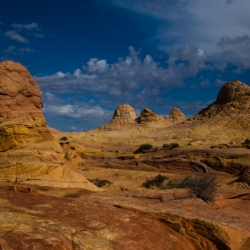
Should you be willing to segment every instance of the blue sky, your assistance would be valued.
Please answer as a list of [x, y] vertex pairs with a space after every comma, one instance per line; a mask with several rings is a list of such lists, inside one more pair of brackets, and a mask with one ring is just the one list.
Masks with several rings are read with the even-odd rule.
[[1, 40], [0, 59], [18, 61], [28, 68], [40, 86], [44, 103], [44, 112], [48, 125], [63, 131], [85, 131], [99, 126], [111, 119], [115, 109], [119, 104], [128, 103], [135, 108], [137, 115], [145, 106], [160, 115], [166, 115], [175, 107], [180, 108], [189, 118], [214, 100], [220, 88], [226, 82], [237, 78], [246, 84], [250, 84], [250, 0], [100, 0], [35, 0], [9, 0], [0, 2], [0, 34]]

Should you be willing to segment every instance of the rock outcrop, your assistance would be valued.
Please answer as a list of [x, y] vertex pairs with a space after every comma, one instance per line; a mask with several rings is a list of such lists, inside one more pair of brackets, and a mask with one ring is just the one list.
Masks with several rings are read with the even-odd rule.
[[173, 124], [181, 122], [185, 120], [186, 120], [186, 118], [182, 111], [180, 109], [176, 108], [172, 109], [172, 110], [169, 115], [165, 116], [165, 120], [168, 122], [175, 123]]
[[160, 122], [164, 122], [164, 118], [163, 118], [155, 113], [156, 112], [149, 110], [151, 109], [145, 108], [141, 111], [141, 112], [140, 116], [137, 118], [137, 122], [140, 124], [145, 124], [155, 122], [155, 123]]
[[46, 122], [41, 110], [43, 106], [41, 99], [40, 91], [39, 87], [26, 68], [20, 64], [10, 61], [0, 62], [0, 157], [0, 181], [21, 182], [26, 182], [40, 185], [62, 187], [79, 187], [94, 190], [98, 190], [95, 186], [88, 182], [86, 178], [69, 170], [64, 163], [64, 155], [60, 145], [55, 139], [46, 125]]
[[111, 121], [99, 127], [99, 129], [104, 130], [114, 130], [122, 128], [125, 126], [130, 125], [135, 123], [136, 115], [135, 110], [128, 104], [123, 104], [119, 106], [118, 106], [114, 113], [113, 117]]
[[223, 117], [227, 116], [229, 117], [241, 115], [250, 115], [250, 87], [243, 83], [238, 80], [234, 80], [234, 81], [226, 83], [221, 89], [217, 97], [216, 101], [207, 107], [201, 110], [198, 114], [193, 117], [195, 119], [201, 119], [202, 117], [211, 118], [209, 117], [219, 116]]

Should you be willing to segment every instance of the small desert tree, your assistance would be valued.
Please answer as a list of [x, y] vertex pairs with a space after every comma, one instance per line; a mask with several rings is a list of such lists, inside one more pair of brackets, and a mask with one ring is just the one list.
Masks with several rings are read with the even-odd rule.
[[201, 176], [197, 176], [188, 180], [189, 184], [189, 192], [199, 198], [207, 202], [213, 200], [217, 191], [217, 183], [214, 175], [210, 173], [207, 173]]
[[207, 173], [200, 176], [197, 175], [196, 177], [188, 176], [181, 180], [173, 180], [168, 182], [164, 187], [165, 189], [180, 188], [187, 188], [189, 193], [207, 202], [213, 200], [217, 191], [217, 183], [214, 175], [210, 173]]

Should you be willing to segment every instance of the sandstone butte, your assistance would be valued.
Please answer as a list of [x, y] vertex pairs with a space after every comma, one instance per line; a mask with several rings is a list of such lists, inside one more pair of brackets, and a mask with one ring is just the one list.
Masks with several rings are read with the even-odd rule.
[[111, 121], [98, 128], [101, 130], [113, 130], [122, 128], [126, 126], [131, 125], [135, 123], [136, 115], [135, 111], [130, 105], [126, 104], [121, 104], [123, 105], [118, 106], [114, 113], [113, 117]]
[[64, 157], [63, 152], [59, 144], [55, 139], [46, 125], [45, 119], [42, 113], [43, 104], [41, 100], [40, 90], [37, 84], [25, 67], [20, 64], [10, 61], [0, 62], [0, 157], [0, 181], [19, 182], [43, 185], [43, 186], [66, 187], [79, 187], [94, 190], [98, 189], [83, 176], [71, 171], [64, 163]]
[[153, 111], [147, 108], [144, 108], [141, 112], [139, 117], [136, 117], [135, 109], [128, 104], [122, 104], [117, 107], [115, 111], [112, 120], [107, 123], [99, 127], [98, 130], [106, 131], [121, 130], [132, 128], [139, 125], [156, 126], [167, 126], [175, 124], [183, 121], [186, 119], [184, 114], [177, 108], [175, 108], [164, 118], [158, 115]]
[[163, 118], [147, 108], [143, 110], [138, 118], [128, 126], [121, 125], [114, 130], [110, 126], [107, 130], [104, 124], [101, 130], [90, 130], [82, 137], [86, 140], [93, 140], [97, 139], [101, 142], [105, 142], [111, 140], [119, 142], [125, 139], [127, 143], [138, 145], [144, 143], [152, 143], [156, 146], [160, 146], [164, 143], [178, 143], [182, 146], [188, 145], [199, 146], [210, 146], [218, 144], [229, 144], [240, 145], [243, 141], [249, 137], [250, 115], [249, 102], [250, 104], [249, 86], [237, 80], [225, 84], [221, 89], [215, 101], [192, 117], [187, 119], [181, 111], [176, 108], [172, 110], [170, 114]]

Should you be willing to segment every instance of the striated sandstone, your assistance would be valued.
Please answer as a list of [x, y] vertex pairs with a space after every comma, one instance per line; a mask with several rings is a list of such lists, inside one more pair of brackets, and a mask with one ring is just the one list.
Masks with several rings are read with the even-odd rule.
[[234, 80], [234, 81], [226, 83], [221, 89], [218, 94], [216, 101], [207, 107], [201, 110], [198, 114], [193, 117], [195, 119], [209, 118], [213, 118], [214, 116], [227, 117], [234, 118], [232, 117], [244, 115], [248, 120], [250, 113], [250, 87], [243, 83], [238, 80]]
[[45, 119], [42, 113], [42, 109], [43, 105], [39, 87], [26, 68], [20, 64], [10, 61], [0, 62], [0, 157], [0, 181], [21, 182], [27, 182], [40, 185], [60, 187], [79, 187], [97, 190], [95, 186], [88, 182], [86, 178], [69, 170], [64, 163], [64, 155], [61, 147], [55, 139], [46, 125]]
[[172, 110], [169, 115], [165, 116], [165, 120], [169, 122], [176, 123], [182, 122], [182, 121], [186, 120], [186, 118], [182, 111], [180, 109], [176, 108], [172, 109]]
[[114, 113], [113, 117], [111, 121], [98, 128], [101, 130], [111, 130], [120, 129], [127, 125], [131, 125], [131, 124], [135, 123], [136, 115], [135, 110], [128, 104], [123, 104], [119, 106], [118, 106]]
[[147, 108], [146, 108], [142, 110], [140, 115], [137, 119], [137, 122], [140, 124], [145, 124], [154, 122], [158, 123], [156, 122], [164, 122], [164, 119], [160, 116], [158, 115], [154, 112]]

